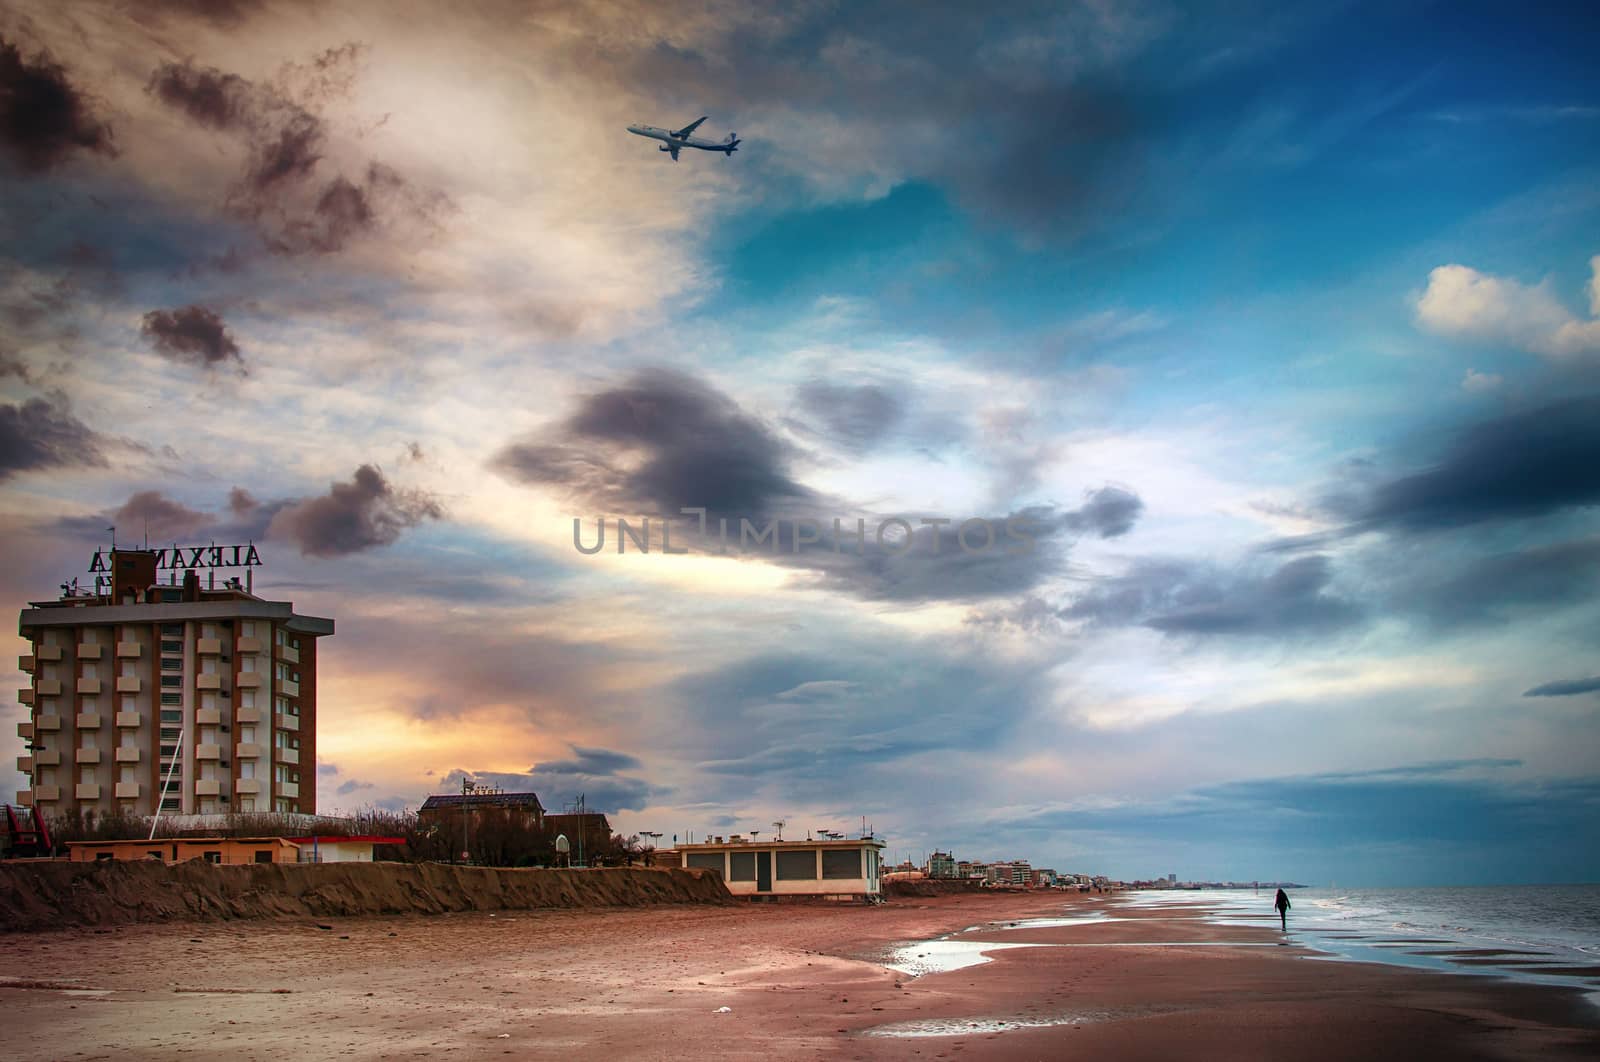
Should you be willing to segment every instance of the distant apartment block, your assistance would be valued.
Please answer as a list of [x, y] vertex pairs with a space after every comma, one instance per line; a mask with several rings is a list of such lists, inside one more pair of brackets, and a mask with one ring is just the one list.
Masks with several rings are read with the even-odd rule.
[[[32, 782], [16, 799], [52, 815], [77, 810], [111, 813], [225, 814], [231, 812], [316, 813], [317, 640], [334, 633], [334, 620], [297, 614], [291, 603], [263, 600], [233, 579], [218, 587], [212, 572], [204, 589], [195, 566], [178, 570], [169, 551], [112, 549], [95, 593], [81, 592], [68, 583], [60, 600], [32, 602], [19, 616], [19, 634], [32, 644], [18, 665], [32, 680], [17, 693], [30, 718], [17, 726], [25, 748], [16, 765]], [[171, 551], [200, 565], [227, 547]]]

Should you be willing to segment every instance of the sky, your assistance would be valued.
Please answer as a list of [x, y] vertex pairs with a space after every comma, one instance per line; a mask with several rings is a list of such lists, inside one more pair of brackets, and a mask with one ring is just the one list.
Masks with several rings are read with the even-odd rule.
[[[1600, 17], [1580, 5], [1164, 3], [479, 3], [188, 0], [157, 6], [8, 4], [0, 20], [0, 600], [49, 600], [109, 539], [258, 545], [257, 593], [338, 623], [319, 651], [318, 807], [409, 809], [467, 776], [607, 812], [620, 830], [704, 834], [874, 828], [896, 859], [942, 850], [1112, 876], [1387, 885], [1600, 881], [1600, 65]], [[742, 138], [737, 153], [664, 155], [627, 125], [681, 126], [707, 114], [699, 135]], [[656, 536], [618, 554], [617, 517]]]

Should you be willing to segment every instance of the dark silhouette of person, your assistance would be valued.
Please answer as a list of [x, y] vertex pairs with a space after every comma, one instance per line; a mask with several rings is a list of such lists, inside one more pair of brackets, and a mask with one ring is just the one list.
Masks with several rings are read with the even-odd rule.
[[1288, 896], [1282, 888], [1278, 888], [1276, 895], [1274, 905], [1279, 914], [1283, 930], [1286, 931], [1286, 918], [1287, 912], [1291, 906]]

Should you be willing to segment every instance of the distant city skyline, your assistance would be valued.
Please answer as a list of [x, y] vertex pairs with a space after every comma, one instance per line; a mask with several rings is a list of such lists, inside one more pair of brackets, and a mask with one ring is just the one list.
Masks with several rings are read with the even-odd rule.
[[[581, 793], [622, 832], [871, 821], [893, 850], [1011, 852], [1062, 870], [1383, 885], [1600, 881], [1600, 175], [1600, 80], [1594, 16], [1580, 5], [989, 4], [761, 7], [628, 1], [571, 5], [179, 4], [152, 9], [90, 0], [0, 11], [0, 108], [28, 106], [0, 125], [0, 551], [0, 599], [18, 611], [77, 577], [110, 536], [167, 547], [254, 544], [253, 592], [338, 621], [318, 658], [317, 808], [411, 807], [472, 777], [560, 805]], [[762, 528], [782, 514], [775, 550], [580, 554], [572, 522], [689, 509]], [[832, 519], [874, 530], [888, 518], [950, 518], [942, 550], [831, 549]], [[676, 163], [626, 128], [644, 118], [676, 126], [701, 116], [742, 139], [737, 154], [686, 151]], [[956, 549], [957, 525], [976, 518], [1001, 535], [994, 550]], [[1027, 555], [1004, 549], [1007, 520], [1038, 525]], [[8, 695], [0, 722], [17, 751], [25, 708]], [[795, 545], [794, 517], [825, 518], [820, 543]], [[22, 688], [21, 640], [0, 666]]]

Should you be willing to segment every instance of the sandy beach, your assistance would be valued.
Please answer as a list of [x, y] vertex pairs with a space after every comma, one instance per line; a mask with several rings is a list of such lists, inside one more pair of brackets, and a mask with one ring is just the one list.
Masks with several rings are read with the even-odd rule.
[[[1314, 961], [1275, 929], [1208, 926], [1193, 908], [1132, 908], [1112, 898], [1035, 894], [903, 900], [879, 908], [794, 906], [667, 907], [351, 919], [328, 923], [266, 921], [16, 934], [0, 939], [0, 999], [8, 1018], [7, 1056], [22, 1059], [164, 1058], [220, 1055], [247, 1058], [535, 1057], [598, 1052], [624, 1058], [710, 1057], [1251, 1059], [1588, 1058], [1600, 1051], [1600, 1012], [1574, 991], [1359, 963]], [[978, 950], [975, 942], [1048, 946], [1002, 947], [979, 965], [912, 976], [885, 963], [937, 964], [943, 952]], [[896, 951], [896, 945], [950, 935], [946, 942]]]

